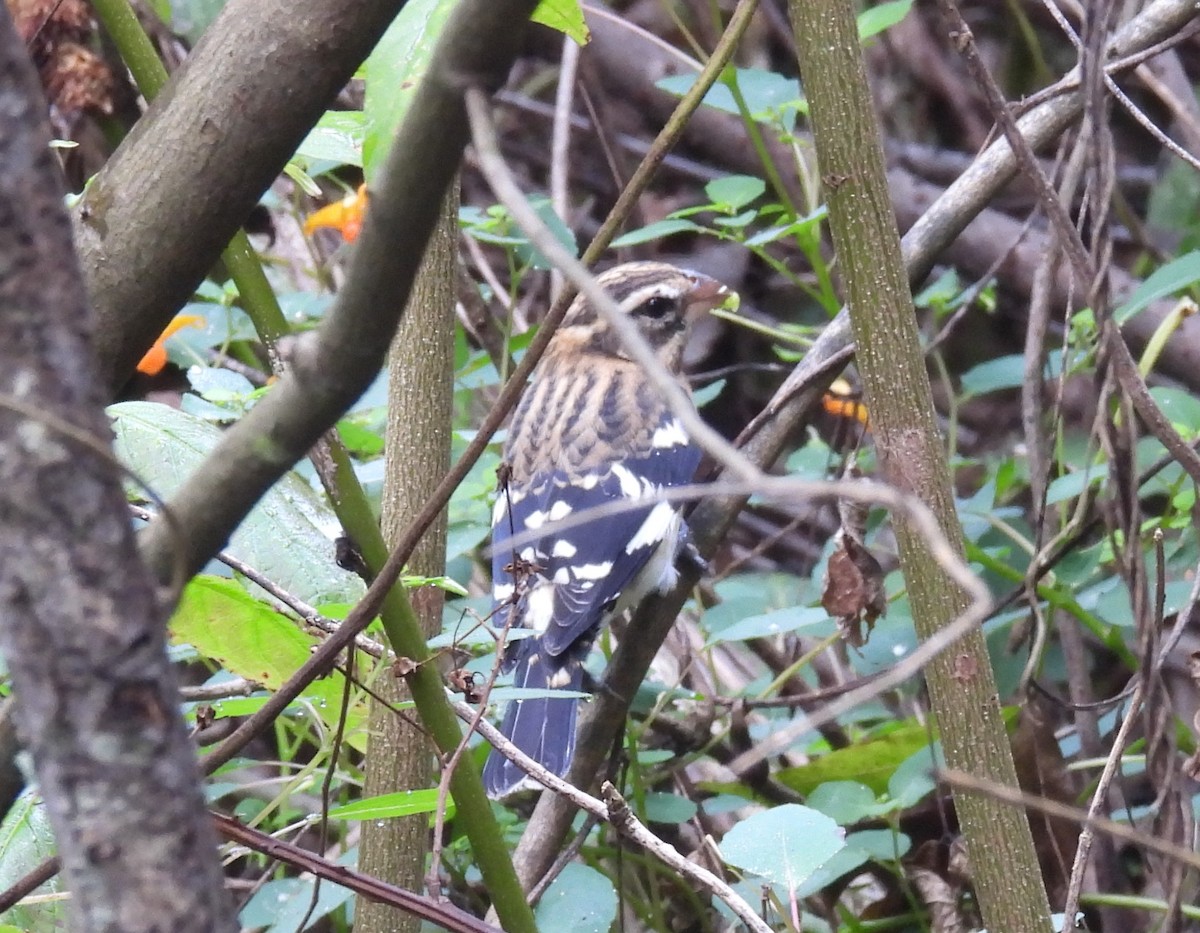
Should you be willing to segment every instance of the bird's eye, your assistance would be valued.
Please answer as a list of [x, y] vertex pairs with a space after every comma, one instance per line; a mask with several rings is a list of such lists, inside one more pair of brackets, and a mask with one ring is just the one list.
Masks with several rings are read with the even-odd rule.
[[675, 310], [676, 304], [674, 300], [665, 296], [655, 296], [648, 299], [637, 308], [635, 314], [657, 320], [664, 318]]

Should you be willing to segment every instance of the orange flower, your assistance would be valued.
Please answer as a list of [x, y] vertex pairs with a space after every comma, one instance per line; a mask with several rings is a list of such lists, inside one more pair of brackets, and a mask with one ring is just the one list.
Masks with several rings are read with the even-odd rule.
[[836, 418], [853, 420], [858, 422], [865, 427], [869, 427], [869, 418], [866, 406], [860, 399], [860, 393], [856, 392], [845, 379], [836, 379], [822, 398], [821, 403], [823, 408], [826, 413]]
[[183, 314], [175, 317], [145, 354], [136, 367], [138, 372], [149, 375], [156, 375], [162, 371], [168, 360], [165, 344], [166, 340], [180, 329], [187, 326], [203, 327], [206, 319], [197, 315]]
[[316, 229], [325, 228], [336, 229], [341, 233], [346, 242], [353, 243], [360, 233], [368, 201], [366, 185], [362, 184], [354, 194], [348, 195], [339, 202], [328, 205], [309, 216], [304, 225], [304, 233], [310, 236]]

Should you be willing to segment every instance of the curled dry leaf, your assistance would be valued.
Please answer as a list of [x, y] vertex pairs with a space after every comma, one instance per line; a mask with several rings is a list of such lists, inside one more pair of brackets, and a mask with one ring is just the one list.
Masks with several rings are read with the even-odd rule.
[[879, 563], [866, 547], [843, 532], [839, 532], [837, 548], [828, 561], [822, 596], [822, 606], [832, 617], [836, 618], [846, 640], [855, 647], [860, 647], [866, 642], [874, 623], [886, 610], [883, 570]]
[[86, 111], [111, 114], [113, 109], [114, 78], [108, 64], [89, 47], [95, 27], [89, 6], [84, 0], [6, 0], [10, 14], [38, 69], [42, 85], [49, 100], [65, 116], [72, 118]]
[[[837, 504], [842, 527], [838, 532], [836, 549], [829, 559], [823, 585], [822, 606], [838, 623], [846, 640], [856, 648], [865, 644], [875, 621], [887, 611], [883, 568], [864, 543], [868, 511], [866, 503], [842, 499]], [[862, 475], [855, 458], [851, 458], [843, 472], [844, 478], [858, 478]]]

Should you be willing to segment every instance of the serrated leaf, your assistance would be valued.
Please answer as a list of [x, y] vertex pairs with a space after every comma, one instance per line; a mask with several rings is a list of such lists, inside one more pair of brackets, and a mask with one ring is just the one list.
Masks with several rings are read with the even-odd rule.
[[724, 837], [720, 845], [721, 856], [729, 863], [794, 891], [819, 868], [845, 847], [845, 831], [834, 821], [818, 811], [802, 805], [787, 804], [756, 813], [735, 825]]
[[[334, 515], [313, 489], [295, 474], [288, 474], [264, 496], [231, 537], [227, 550], [288, 591], [312, 605], [328, 602], [357, 602], [365, 588], [360, 578], [335, 565], [332, 535], [341, 529]], [[200, 465], [222, 435], [218, 428], [196, 417], [161, 404], [146, 402], [124, 402], [110, 406], [117, 457], [162, 497], [169, 498]], [[145, 496], [143, 491], [133, 486], [135, 494]]]
[[580, 3], [576, 0], [541, 0], [531, 16], [531, 20], [563, 33], [572, 39], [581, 46], [586, 45], [590, 40], [590, 32], [587, 26]]

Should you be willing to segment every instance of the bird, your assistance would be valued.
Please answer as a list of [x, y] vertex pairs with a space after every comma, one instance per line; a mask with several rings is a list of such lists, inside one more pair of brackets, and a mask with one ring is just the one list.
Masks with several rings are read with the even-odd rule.
[[[552, 338], [516, 410], [507, 435], [492, 526], [493, 625], [502, 630], [523, 629], [528, 636], [508, 641], [502, 650], [501, 668], [512, 672], [514, 687], [572, 692], [563, 697], [539, 696], [509, 701], [500, 727], [504, 735], [550, 772], [563, 777], [574, 756], [578, 697], [584, 683], [584, 662], [600, 629], [654, 591], [669, 592], [679, 578], [676, 563], [691, 545], [679, 507], [663, 498], [663, 490], [691, 483], [701, 455], [653, 376], [631, 357], [618, 334], [585, 295], [575, 299]], [[736, 302], [735, 293], [711, 277], [659, 262], [630, 262], [600, 273], [597, 283], [637, 327], [670, 378], [682, 383], [682, 358], [690, 323], [699, 313]], [[495, 800], [536, 785], [519, 766], [493, 748], [482, 774], [488, 795]], [[603, 510], [588, 521], [586, 511], [621, 502], [627, 508]], [[573, 514], [578, 519], [574, 525], [562, 521]]]

